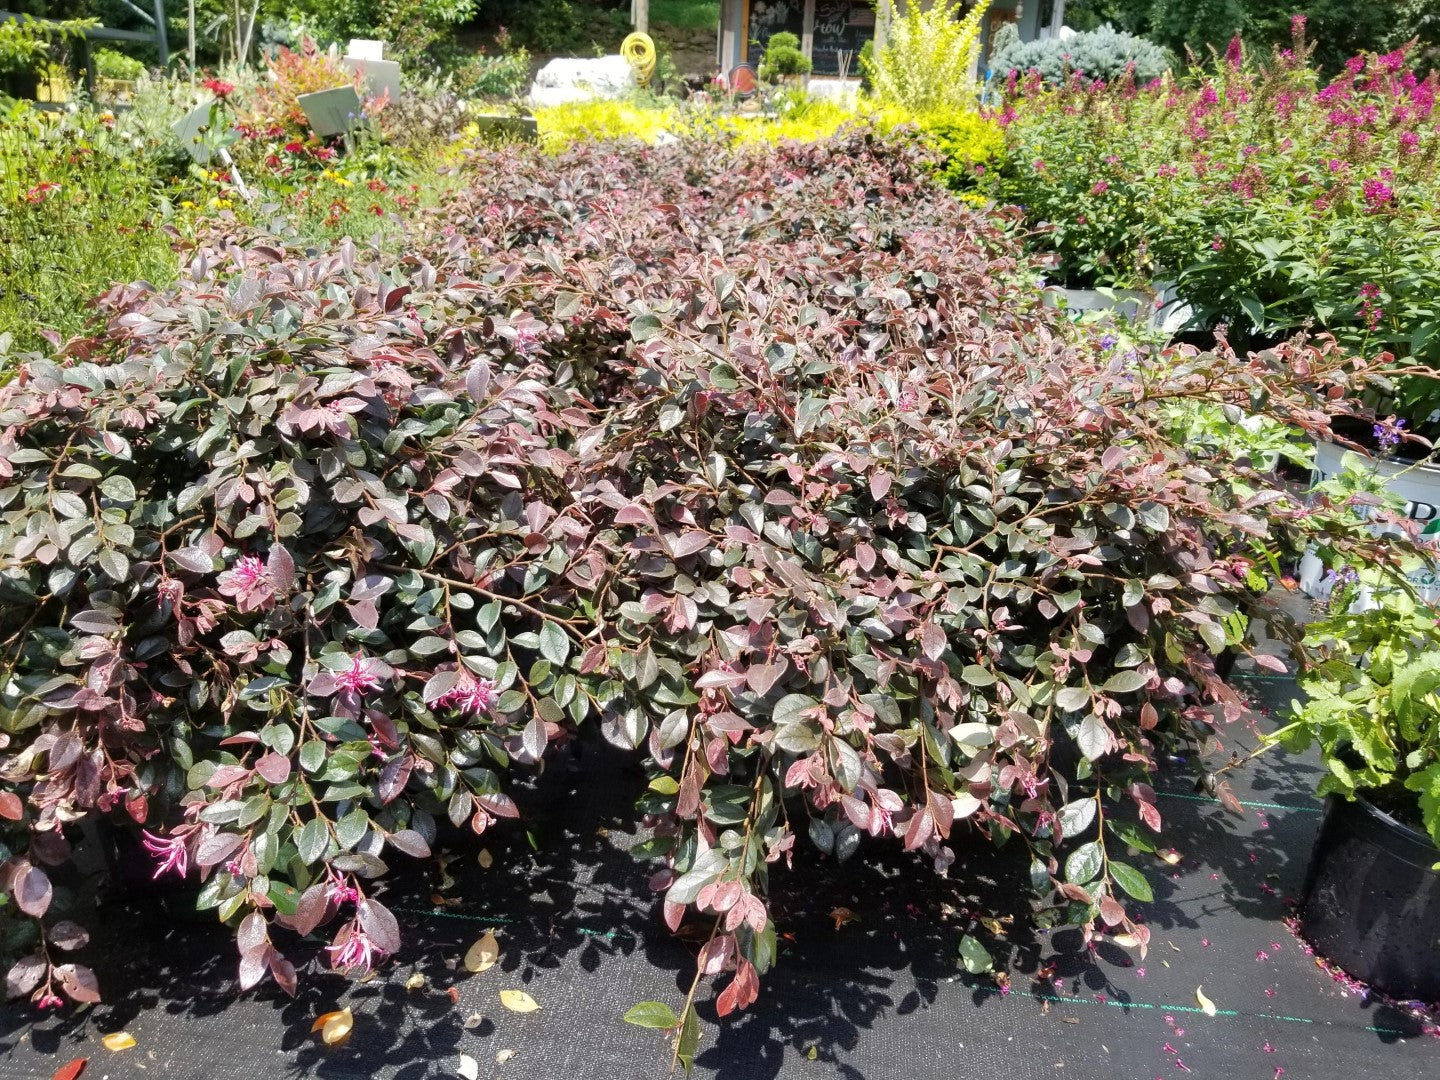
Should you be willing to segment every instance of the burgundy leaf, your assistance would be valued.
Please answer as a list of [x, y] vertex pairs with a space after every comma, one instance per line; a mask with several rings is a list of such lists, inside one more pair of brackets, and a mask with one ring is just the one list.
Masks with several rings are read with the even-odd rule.
[[18, 872], [12, 886], [14, 899], [18, 907], [26, 914], [39, 919], [48, 910], [53, 895], [51, 882], [44, 871], [34, 866], [30, 866]]
[[386, 843], [397, 850], [417, 858], [426, 858], [432, 853], [429, 845], [421, 834], [412, 829], [406, 829], [389, 834], [386, 838]]
[[367, 898], [358, 905], [357, 914], [362, 927], [375, 944], [386, 952], [393, 954], [399, 950], [401, 943], [398, 924], [392, 913], [377, 901]]
[[8, 998], [15, 998], [29, 993], [39, 986], [48, 968], [45, 959], [37, 953], [23, 957], [10, 967], [6, 977], [6, 992]]

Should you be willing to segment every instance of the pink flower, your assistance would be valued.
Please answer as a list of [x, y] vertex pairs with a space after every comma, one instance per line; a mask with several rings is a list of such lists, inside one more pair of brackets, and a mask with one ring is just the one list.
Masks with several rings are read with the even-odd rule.
[[332, 901], [338, 905], [347, 902], [358, 902], [360, 898], [358, 890], [348, 883], [346, 879], [327, 868], [329, 879], [327, 883], [326, 900]]
[[37, 1001], [37, 1006], [41, 1009], [58, 1008], [64, 1005], [63, 999], [51, 992], [47, 992], [40, 997]]
[[478, 715], [490, 711], [498, 695], [495, 683], [491, 679], [477, 678], [462, 670], [459, 680], [450, 688], [429, 703], [433, 706], [454, 708], [462, 712]]
[[1092, 185], [1091, 194], [1097, 196], [1103, 194], [1109, 189], [1109, 185], [1107, 181], [1101, 180]]
[[174, 870], [182, 879], [188, 872], [188, 853], [184, 837], [175, 837], [163, 838], [145, 829], [142, 833], [144, 847], [160, 861], [158, 867], [152, 877], [157, 878], [167, 871]]
[[382, 685], [382, 679], [373, 671], [374, 661], [367, 657], [355, 656], [352, 660], [351, 667], [333, 677], [338, 690], [359, 695]]
[[243, 613], [261, 609], [273, 602], [274, 594], [263, 562], [256, 556], [245, 556], [238, 559], [229, 570], [221, 573], [218, 578], [220, 594], [233, 598], [237, 609]]
[[372, 969], [377, 959], [383, 958], [384, 952], [368, 936], [356, 919], [342, 928], [332, 945], [326, 947], [331, 967], [336, 970], [364, 974]]
[[1242, 64], [1243, 56], [1243, 52], [1241, 40], [1237, 33], [1230, 41], [1227, 47], [1226, 54], [1226, 61], [1234, 70], [1239, 70]]
[[223, 99], [227, 97], [235, 91], [235, 85], [226, 81], [214, 77], [203, 80], [202, 85], [218, 98]]

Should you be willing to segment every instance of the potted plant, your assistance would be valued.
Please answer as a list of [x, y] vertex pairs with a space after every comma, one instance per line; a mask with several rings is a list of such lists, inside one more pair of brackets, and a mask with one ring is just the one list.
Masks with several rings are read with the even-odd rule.
[[1318, 786], [1328, 803], [1301, 899], [1301, 927], [1317, 949], [1355, 977], [1395, 997], [1426, 1000], [1440, 999], [1440, 692], [1440, 633], [1435, 610], [1416, 596], [1408, 583], [1381, 569], [1342, 569], [1336, 574], [1327, 617], [1309, 626], [1303, 644], [1309, 663], [1299, 682], [1306, 699], [1296, 705], [1293, 720], [1270, 738], [1297, 753], [1318, 742], [1326, 771]]
[[36, 99], [39, 83], [39, 68], [48, 57], [49, 41], [43, 29], [31, 19], [16, 19], [0, 23], [0, 90], [15, 98]]

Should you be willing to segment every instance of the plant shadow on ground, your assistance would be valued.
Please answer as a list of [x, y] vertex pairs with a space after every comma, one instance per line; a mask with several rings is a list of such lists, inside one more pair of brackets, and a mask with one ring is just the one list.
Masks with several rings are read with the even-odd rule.
[[[256, 1040], [286, 1053], [291, 1074], [337, 1077], [378, 1074], [416, 1080], [461, 1051], [467, 1010], [447, 996], [461, 955], [488, 926], [501, 930], [505, 944], [500, 963], [508, 985], [525, 987], [542, 974], [571, 965], [596, 975], [609, 959], [636, 955], [673, 985], [676, 1006], [689, 986], [698, 940], [672, 936], [660, 925], [646, 867], [627, 852], [642, 834], [632, 805], [646, 783], [636, 758], [586, 735], [531, 782], [514, 785], [524, 819], [479, 838], [444, 826], [436, 850], [452, 857], [446, 907], [433, 902], [442, 877], [435, 862], [396, 864], [378, 895], [400, 918], [406, 947], [378, 976], [358, 984], [325, 972], [319, 942], [302, 942], [291, 951], [310, 962], [293, 1001], [266, 983], [242, 1022], [280, 1025], [283, 1036]], [[720, 1080], [757, 1080], [781, 1076], [789, 1047], [830, 1059], [843, 1077], [862, 1075], [838, 1059], [887, 1015], [904, 1016], [934, 1005], [944, 986], [959, 980], [958, 943], [965, 932], [977, 935], [1021, 988], [1039, 994], [1104, 994], [1119, 1005], [1131, 1000], [1110, 974], [1135, 962], [1113, 944], [1087, 951], [1076, 930], [1036, 931], [1029, 920], [1027, 858], [1017, 843], [998, 852], [976, 837], [957, 839], [957, 858], [947, 878], [938, 877], [918, 858], [875, 843], [846, 865], [824, 858], [795, 871], [772, 867], [772, 898], [782, 937], [780, 960], [754, 1007], [714, 1028], [696, 1064]], [[131, 897], [105, 904], [90, 953], [110, 999], [90, 1013], [32, 1017], [25, 1008], [7, 1009], [0, 1023], [0, 1054], [13, 1050], [22, 1032], [41, 1054], [81, 1053], [93, 1031], [121, 1030], [146, 1011], [193, 1018], [216, 1016], [236, 1004], [234, 938], [206, 916], [184, 918], [183, 904]], [[1260, 829], [1254, 809], [1243, 823], [1213, 802], [1161, 798], [1166, 817], [1164, 840], [1186, 854], [1185, 873], [1217, 876], [1214, 889], [1197, 894], [1145, 862], [1156, 900], [1143, 909], [1154, 934], [1197, 929], [1198, 919], [1228, 906], [1244, 917], [1279, 923], [1283, 895], [1298, 893], [1317, 816], [1281, 812]], [[1313, 808], [1314, 766], [1291, 758], [1279, 769], [1264, 761], [1244, 778], [1240, 798]], [[339, 1003], [355, 1009], [355, 1031], [345, 1047], [325, 1050], [310, 1030], [313, 1019]], [[1372, 1022], [1378, 1027], [1408, 1032], [1405, 1013], [1378, 1004]], [[1158, 780], [1162, 791], [1189, 794], [1190, 774], [1178, 769]], [[995, 988], [982, 978], [968, 988], [976, 1009], [995, 1002]], [[704, 1021], [717, 1020], [705, 992], [700, 1008]], [[426, 976], [423, 991], [405, 988], [414, 974]], [[495, 859], [488, 870], [476, 862], [482, 847]], [[492, 1022], [480, 1019], [474, 1033], [486, 1035]]]

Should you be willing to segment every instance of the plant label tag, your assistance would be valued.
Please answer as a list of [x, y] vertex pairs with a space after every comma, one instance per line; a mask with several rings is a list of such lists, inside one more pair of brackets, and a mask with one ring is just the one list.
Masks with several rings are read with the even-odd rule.
[[367, 96], [377, 98], [383, 95], [388, 102], [397, 101], [400, 95], [401, 75], [400, 65], [395, 62], [376, 59], [364, 59], [353, 56], [345, 56], [340, 61], [341, 65], [347, 72], [358, 74], [365, 87]]
[[323, 138], [346, 134], [359, 123], [362, 111], [362, 102], [354, 86], [344, 86], [332, 89], [299, 95], [297, 101], [305, 114], [309, 125], [316, 135]]
[[347, 48], [346, 57], [359, 60], [376, 61], [384, 60], [385, 41], [365, 39], [350, 39]]
[[504, 139], [529, 142], [538, 142], [538, 123], [534, 116], [519, 116], [483, 114], [472, 117], [478, 132]]
[[191, 158], [198, 164], [207, 165], [215, 155], [216, 148], [210, 137], [212, 133], [210, 129], [212, 102], [207, 102], [197, 106], [176, 123], [172, 130]]

